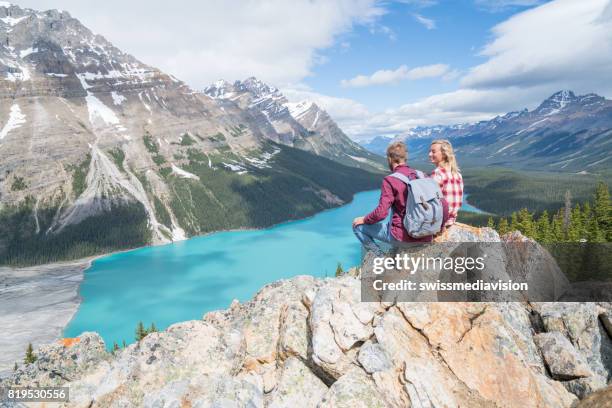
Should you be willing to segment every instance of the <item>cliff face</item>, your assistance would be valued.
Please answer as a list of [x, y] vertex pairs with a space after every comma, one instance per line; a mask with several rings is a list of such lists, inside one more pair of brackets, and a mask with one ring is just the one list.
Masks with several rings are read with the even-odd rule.
[[[48, 263], [60, 259], [74, 259], [115, 250], [174, 241], [207, 232], [244, 227], [259, 227], [309, 215], [349, 200], [353, 193], [379, 186], [379, 176], [370, 172], [380, 170], [380, 159], [349, 140], [330, 118], [309, 132], [289, 115], [288, 109], [270, 99], [270, 103], [284, 112], [283, 118], [302, 130], [291, 140], [275, 130], [283, 120], [265, 116], [267, 106], [238, 104], [195, 91], [176, 78], [142, 62], [92, 32], [66, 11], [38, 11], [0, 2], [0, 264]], [[251, 102], [268, 87], [252, 78], [252, 91], [244, 90]], [[270, 202], [285, 204], [270, 210]], [[338, 146], [344, 146], [346, 153], [340, 154]], [[319, 140], [311, 145], [305, 139]]]
[[[163, 332], [150, 334], [141, 341], [113, 354], [107, 353], [100, 337], [94, 333], [84, 333], [77, 339], [44, 346], [37, 350], [38, 361], [18, 370], [0, 385], [66, 385], [70, 387], [70, 406], [118, 406], [365, 407], [568, 407], [580, 397], [607, 385], [612, 371], [612, 344], [609, 326], [612, 310], [611, 304], [579, 303], [400, 303], [360, 302], [360, 283], [357, 277], [346, 275], [338, 278], [316, 279], [307, 275], [276, 282], [265, 287], [250, 301], [244, 304], [234, 302], [227, 310], [208, 313], [202, 319], [174, 324]], [[500, 239], [490, 230], [462, 229], [457, 238], [479, 240], [485, 237]]]

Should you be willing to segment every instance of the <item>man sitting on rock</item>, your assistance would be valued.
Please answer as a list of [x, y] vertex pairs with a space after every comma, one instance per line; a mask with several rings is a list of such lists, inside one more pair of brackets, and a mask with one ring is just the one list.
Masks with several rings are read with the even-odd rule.
[[[409, 236], [403, 225], [403, 220], [406, 212], [407, 186], [404, 182], [389, 175], [383, 179], [380, 198], [378, 206], [366, 216], [355, 218], [352, 223], [354, 232], [367, 251], [372, 251], [378, 256], [383, 255], [383, 251], [375, 241], [376, 240], [388, 243], [395, 247], [404, 242], [432, 242], [432, 236], [428, 236], [417, 239]], [[398, 172], [411, 179], [417, 178], [416, 171], [406, 164], [407, 156], [407, 148], [403, 142], [394, 142], [387, 147], [387, 155], [388, 165], [391, 173]], [[386, 219], [390, 208], [392, 209], [392, 214], [389, 220]]]

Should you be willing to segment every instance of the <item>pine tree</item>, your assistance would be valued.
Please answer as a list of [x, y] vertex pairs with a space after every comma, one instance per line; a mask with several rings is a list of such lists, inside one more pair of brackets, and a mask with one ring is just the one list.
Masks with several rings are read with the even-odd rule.
[[519, 229], [518, 220], [518, 216], [516, 212], [513, 212], [511, 215], [510, 227], [510, 231], [514, 231]]
[[18, 365], [16, 361], [13, 368], [13, 371], [17, 371], [18, 369]]
[[489, 217], [487, 223], [487, 227], [493, 229], [495, 229], [495, 223], [492, 217]]
[[113, 342], [113, 352], [115, 352], [119, 350], [119, 345], [115, 342]]
[[601, 181], [597, 186], [595, 194], [593, 210], [595, 216], [598, 224], [599, 230], [601, 230], [608, 242], [612, 241], [612, 205], [610, 201], [610, 195], [608, 190], [608, 186]]
[[126, 341], [124, 340], [122, 340], [122, 348], [126, 348], [127, 346]]
[[24, 359], [24, 363], [26, 364], [30, 364], [35, 362], [37, 359], [36, 355], [34, 354], [32, 345], [33, 344], [29, 343], [26, 350], [26, 354]]
[[531, 238], [535, 238], [535, 228], [533, 220], [533, 216], [525, 207], [518, 212], [517, 219], [518, 223], [517, 226], [521, 233], [526, 236]]
[[536, 223], [536, 238], [539, 242], [546, 243], [553, 243], [552, 230], [551, 225], [549, 219], [548, 211], [544, 210], [538, 219]]
[[498, 228], [498, 232], [500, 236], [501, 236], [509, 232], [509, 227], [508, 222], [506, 218], [501, 218], [499, 222]]
[[335, 274], [336, 277], [342, 276], [344, 273], [344, 271], [341, 263], [339, 262], [338, 262]]
[[553, 243], [559, 243], [565, 241], [565, 236], [563, 226], [563, 220], [560, 210], [553, 218], [551, 225]]
[[582, 215], [580, 205], [576, 203], [576, 206], [572, 209], [570, 217], [570, 222], [569, 227], [567, 231], [567, 237], [568, 241], [573, 242], [578, 242], [582, 239], [584, 239], [584, 231]]
[[591, 243], [601, 243], [606, 242], [606, 237], [604, 232], [599, 228], [599, 224], [597, 219], [593, 214], [588, 220], [585, 226], [585, 232], [587, 241]]
[[563, 221], [563, 231], [565, 235], [566, 240], [570, 224], [571, 218], [571, 194], [569, 190], [567, 190], [565, 194], [564, 216]]
[[142, 321], [140, 321], [137, 326], [135, 332], [135, 337], [136, 341], [139, 341], [143, 339], [147, 334], [147, 332]]
[[152, 322], [147, 332], [149, 333], [158, 332], [158, 329], [156, 327], [154, 322]]

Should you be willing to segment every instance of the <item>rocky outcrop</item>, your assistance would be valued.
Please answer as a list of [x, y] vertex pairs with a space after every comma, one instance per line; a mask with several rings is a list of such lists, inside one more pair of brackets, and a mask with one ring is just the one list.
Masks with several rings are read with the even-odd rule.
[[316, 279], [309, 276], [300, 276], [265, 286], [251, 301], [241, 304], [236, 301], [226, 310], [207, 313], [202, 319], [174, 324], [163, 332], [150, 334], [140, 341], [114, 353], [105, 352], [98, 336], [86, 333], [75, 343], [55, 344], [37, 349], [38, 361], [18, 370], [0, 385], [66, 385], [70, 387], [71, 406], [123, 406], [354, 407], [569, 407], [590, 392], [606, 386], [612, 374], [610, 336], [601, 322], [610, 310], [609, 304], [497, 303], [425, 303], [361, 302], [360, 278], [348, 274], [337, 278]]

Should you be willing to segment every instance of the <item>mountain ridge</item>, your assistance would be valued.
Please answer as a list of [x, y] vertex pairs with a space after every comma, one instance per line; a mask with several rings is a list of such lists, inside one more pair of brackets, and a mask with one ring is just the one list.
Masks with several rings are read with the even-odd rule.
[[564, 171], [593, 171], [609, 168], [610, 146], [609, 141], [612, 134], [612, 101], [593, 93], [578, 96], [570, 90], [561, 90], [552, 95], [531, 111], [525, 109], [497, 116], [491, 119], [474, 123], [445, 126], [418, 127], [410, 130], [406, 134], [394, 137], [378, 137], [362, 145], [374, 152], [382, 154], [390, 140], [401, 140], [406, 141], [414, 157], [421, 157], [425, 162], [430, 141], [436, 139], [449, 139], [453, 144], [462, 164], [473, 165], [494, 165], [535, 170]]
[[[0, 126], [0, 264], [28, 253], [44, 254], [49, 262], [52, 250], [79, 257], [142, 245], [172, 242], [205, 232], [247, 226], [256, 227], [296, 218], [348, 201], [354, 192], [375, 187], [379, 158], [360, 147], [347, 144], [343, 133], [333, 135], [339, 143], [324, 143], [323, 130], [297, 136], [298, 144], [279, 133], [263, 112], [265, 106], [245, 107], [195, 91], [181, 81], [128, 55], [91, 31], [67, 12], [34, 10], [5, 5], [0, 8]], [[359, 150], [369, 163], [343, 158], [336, 145], [346, 146], [350, 155]], [[271, 91], [270, 87], [252, 78], [248, 91]], [[295, 127], [304, 128], [289, 117]], [[283, 203], [271, 208], [271, 201]]]

